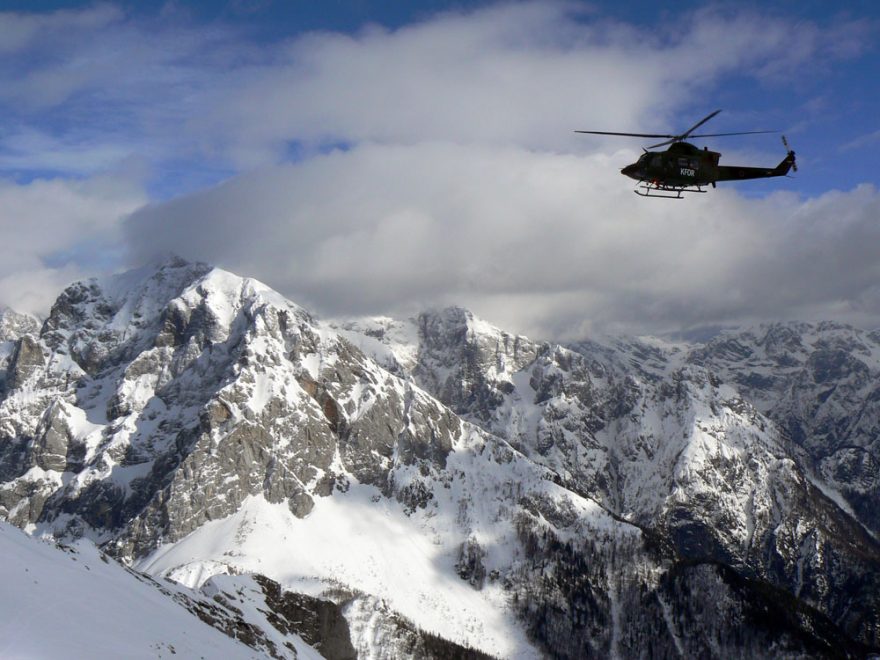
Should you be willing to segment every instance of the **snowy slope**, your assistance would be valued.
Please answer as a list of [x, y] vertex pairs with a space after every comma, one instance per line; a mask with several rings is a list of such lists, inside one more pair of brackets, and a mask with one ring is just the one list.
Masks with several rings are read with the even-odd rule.
[[[353, 594], [368, 594], [423, 629], [453, 641], [469, 645], [503, 658], [539, 658], [506, 605], [507, 598], [499, 584], [476, 591], [458, 577], [454, 568], [458, 548], [429, 536], [421, 521], [408, 519], [396, 506], [375, 506], [371, 499], [379, 494], [371, 487], [354, 487], [349, 493], [320, 502], [313, 513], [303, 521], [296, 518], [284, 507], [256, 498], [245, 503], [241, 510], [230, 518], [206, 524], [181, 541], [159, 551], [138, 565], [153, 575], [166, 575], [196, 587], [206, 575], [228, 570], [263, 573], [278, 581], [287, 589], [319, 596], [344, 590]], [[368, 623], [358, 611], [359, 599], [353, 599], [346, 611], [353, 629]], [[366, 635], [368, 657], [386, 657], [390, 649], [372, 648]]]
[[259, 658], [264, 656], [207, 625], [148, 581], [140, 579], [114, 561], [104, 558], [89, 542], [62, 549], [29, 537], [7, 523], [0, 523], [0, 582], [3, 586], [3, 597], [0, 601], [0, 658], [169, 658], [174, 657]]

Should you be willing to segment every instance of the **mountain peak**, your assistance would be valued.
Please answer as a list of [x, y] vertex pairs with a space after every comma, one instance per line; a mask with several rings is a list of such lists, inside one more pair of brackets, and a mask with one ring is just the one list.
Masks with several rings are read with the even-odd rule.
[[495, 326], [481, 318], [474, 315], [472, 311], [459, 306], [450, 306], [441, 308], [430, 308], [417, 315], [416, 320], [425, 333], [432, 333], [450, 336], [466, 336], [473, 337], [484, 336], [517, 338], [521, 341], [528, 341], [527, 337], [515, 335]]

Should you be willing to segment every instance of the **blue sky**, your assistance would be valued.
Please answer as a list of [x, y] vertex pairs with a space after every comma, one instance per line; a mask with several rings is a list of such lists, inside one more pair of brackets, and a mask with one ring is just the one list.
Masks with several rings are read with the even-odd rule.
[[[770, 129], [785, 131], [806, 165], [790, 188], [810, 195], [872, 181], [869, 169], [880, 141], [880, 93], [874, 77], [880, 69], [880, 6], [867, 0], [841, 3], [787, 1], [772, 3], [673, 3], [642, 2], [626, 3], [609, 2], [575, 3], [574, 19], [586, 25], [613, 22], [634, 27], [634, 41], [650, 35], [661, 43], [675, 41], [677, 32], [686, 30], [693, 12], [716, 6], [721, 13], [751, 13], [785, 22], [793, 35], [826, 30], [808, 39], [829, 39], [800, 66], [773, 71], [773, 57], [759, 65], [769, 71], [757, 76], [754, 68], [733, 69], [702, 85], [699, 94], [682, 95], [680, 99], [658, 99], [658, 117], [646, 117], [643, 125], [588, 126], [597, 129], [638, 131], [682, 129], [718, 107], [725, 111], [710, 126], [715, 131]], [[394, 31], [450, 11], [472, 11], [499, 3], [473, 2], [410, 2], [241, 0], [234, 2], [127, 2], [107, 5], [71, 2], [6, 2], [4, 8], [30, 16], [116, 7], [120, 16], [109, 22], [143, 34], [155, 29], [169, 37], [197, 42], [201, 32], [203, 52], [195, 42], [185, 55], [204, 68], [202, 84], [209, 84], [210, 76], [222, 75], [223, 62], [210, 63], [210, 52], [217, 45], [228, 50], [233, 66], [235, 57], [269, 58], [277, 46], [315, 30], [357, 35], [374, 24]], [[151, 139], [137, 112], [163, 111], [175, 103], [178, 82], [171, 79], [138, 89], [146, 98], [120, 98], [116, 107], [107, 103], [107, 90], [96, 85], [44, 106], [21, 105], [13, 98], [3, 104], [8, 140], [4, 150], [22, 157], [5, 159], [0, 173], [19, 181], [66, 172], [61, 154], [43, 164], [28, 165], [23, 150], [38, 151], [50, 139], [70, 139], [66, 154], [84, 166], [77, 154], [91, 145], [96, 158], [112, 159], [115, 150], [142, 157], [156, 167], [151, 180], [152, 195], [165, 198], [226, 178], [241, 168], [205, 156], [194, 160], [183, 154], [163, 153], [159, 159], [136, 141]], [[5, 58], [6, 76], [15, 76], [15, 71], [42, 68], [55, 57], [70, 57], [77, 44], [57, 51], [28, 49]], [[776, 137], [760, 137], [715, 140], [712, 147], [729, 154], [752, 148], [774, 157], [782, 152]], [[778, 181], [742, 185], [744, 194], [762, 194], [778, 186]], [[36, 132], [45, 138], [43, 144], [16, 134], [16, 128], [25, 133]], [[172, 60], [164, 63], [180, 68], [191, 63]], [[567, 136], [572, 126], [553, 127]], [[144, 47], [162, 48], [162, 39]], [[572, 151], [583, 148], [572, 138]], [[125, 104], [143, 104], [139, 110]], [[639, 146], [638, 140], [621, 143]], [[705, 56], [696, 49], [693, 58]]]
[[[125, 268], [170, 250], [257, 277], [322, 314], [406, 313], [427, 305], [458, 303], [518, 331], [570, 337], [600, 329], [652, 332], [779, 318], [837, 318], [870, 326], [880, 318], [880, 289], [869, 248], [877, 248], [877, 150], [880, 146], [880, 8], [873, 2], [780, 1], [773, 3], [542, 2], [492, 3], [238, 0], [230, 2], [5, 2], [0, 9], [0, 205], [5, 248], [0, 248], [0, 303], [42, 312], [68, 280]], [[707, 132], [770, 129], [783, 131], [798, 153], [800, 169], [796, 177], [725, 185], [717, 192], [670, 206], [633, 198], [630, 181], [617, 174], [645, 146], [638, 140], [576, 136], [573, 129], [678, 132], [720, 107]], [[785, 154], [777, 134], [706, 140], [728, 164], [775, 165]], [[536, 243], [570, 243], [557, 253]], [[778, 282], [771, 293], [758, 277]]]

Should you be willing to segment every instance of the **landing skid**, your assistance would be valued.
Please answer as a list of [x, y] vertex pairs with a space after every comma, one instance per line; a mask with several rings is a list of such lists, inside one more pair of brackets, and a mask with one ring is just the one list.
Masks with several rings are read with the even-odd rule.
[[684, 193], [707, 193], [701, 186], [676, 186], [644, 181], [639, 184], [634, 190], [636, 194], [646, 197], [652, 197], [678, 199], [682, 199]]

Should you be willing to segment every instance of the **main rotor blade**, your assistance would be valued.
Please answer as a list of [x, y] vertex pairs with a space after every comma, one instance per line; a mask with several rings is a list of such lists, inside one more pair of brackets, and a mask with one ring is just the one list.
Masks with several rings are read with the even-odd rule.
[[714, 111], [698, 122], [685, 132], [679, 136], [678, 135], [679, 140], [683, 140], [687, 138], [693, 131], [721, 112], [721, 109], [717, 109], [719, 110]]
[[720, 113], [722, 109], [718, 109], [705, 117], [695, 124], [682, 134], [675, 135], [671, 134], [654, 134], [619, 132], [575, 130], [576, 133], [616, 136], [623, 136], [649, 138], [668, 138], [662, 142], [646, 147], [652, 149], [687, 140], [689, 137], [698, 138], [728, 136], [753, 134], [776, 133], [779, 131], [754, 131], [732, 132], [709, 134], [692, 134], [696, 129]]
[[622, 136], [640, 137], [661, 138], [672, 138], [677, 136], [666, 134], [651, 134], [633, 133], [617, 132], [593, 131], [575, 130], [576, 133], [593, 134], [601, 135]]
[[649, 149], [684, 140], [696, 129], [722, 111], [720, 109], [711, 113], [691, 127], [688, 131], [678, 135], [668, 134], [654, 134], [600, 131], [586, 131], [578, 130], [574, 132], [578, 133], [617, 136], [624, 136], [650, 138], [668, 138], [668, 140], [658, 144], [648, 147]]
[[695, 138], [727, 136], [753, 134], [777, 133], [780, 131], [774, 130], [763, 130], [761, 131], [731, 132], [727, 133], [711, 134], [701, 134], [691, 135], [688, 137]]
[[668, 136], [672, 138], [657, 144], [651, 145], [646, 148], [651, 149], [668, 145], [677, 142], [684, 141], [684, 139], [726, 136], [766, 133], [775, 133], [779, 131], [749, 131], [747, 132], [735, 132], [715, 134], [697, 134], [678, 136]]

